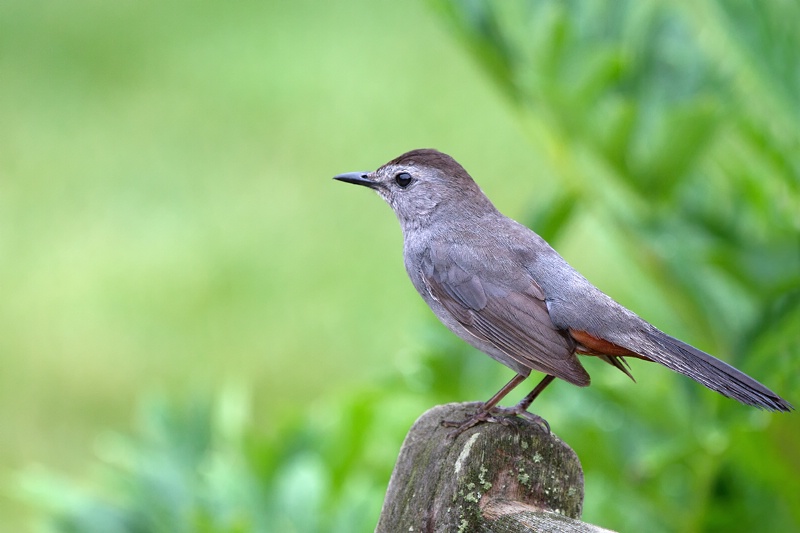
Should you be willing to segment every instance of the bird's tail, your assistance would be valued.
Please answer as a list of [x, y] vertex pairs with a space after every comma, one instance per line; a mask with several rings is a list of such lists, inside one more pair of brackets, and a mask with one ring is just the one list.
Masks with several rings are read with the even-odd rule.
[[772, 411], [791, 411], [794, 407], [778, 395], [754, 379], [726, 363], [692, 346], [670, 336], [651, 326], [645, 331], [647, 350], [636, 350], [651, 360], [689, 377], [712, 390], [745, 404]]

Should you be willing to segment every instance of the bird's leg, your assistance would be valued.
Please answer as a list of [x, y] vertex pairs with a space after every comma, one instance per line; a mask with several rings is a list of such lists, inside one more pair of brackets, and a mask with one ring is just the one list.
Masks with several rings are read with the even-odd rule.
[[[490, 413], [502, 399], [513, 389], [528, 377], [521, 374], [517, 374], [504, 386], [478, 409], [475, 415], [461, 422], [443, 420], [442, 425], [446, 427], [452, 427], [456, 428], [449, 435], [455, 436], [483, 421], [494, 420]], [[532, 397], [530, 401], [534, 401]]]
[[550, 434], [550, 427], [548, 422], [543, 418], [535, 414], [528, 412], [527, 409], [538, 396], [555, 378], [553, 375], [546, 375], [529, 394], [522, 399], [518, 404], [511, 408], [495, 407], [494, 411], [506, 416], [511, 416], [515, 415], [531, 422], [541, 424]]

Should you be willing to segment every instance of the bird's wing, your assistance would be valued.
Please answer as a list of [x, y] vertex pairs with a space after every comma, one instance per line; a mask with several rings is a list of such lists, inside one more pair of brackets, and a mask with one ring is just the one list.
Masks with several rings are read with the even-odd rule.
[[500, 257], [452, 242], [445, 246], [431, 245], [423, 261], [421, 273], [428, 292], [472, 335], [491, 344], [509, 360], [527, 368], [547, 373], [579, 386], [587, 386], [590, 381], [589, 375], [580, 364], [574, 352], [575, 344], [572, 338], [553, 324], [548, 312], [543, 291], [527, 271], [515, 264], [512, 258]]

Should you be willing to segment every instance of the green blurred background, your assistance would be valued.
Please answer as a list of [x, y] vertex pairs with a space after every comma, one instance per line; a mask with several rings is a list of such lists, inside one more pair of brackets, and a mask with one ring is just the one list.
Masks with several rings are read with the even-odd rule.
[[[379, 198], [331, 181], [335, 173], [374, 168], [408, 149], [433, 146], [454, 156], [467, 168], [503, 212], [535, 227], [588, 279], [659, 327], [735, 364], [795, 403], [800, 402], [800, 147], [799, 5], [792, 2], [702, 2], [680, 8], [665, 2], [302, 1], [41, 2], [12, 0], [0, 3], [0, 374], [2, 530], [15, 531], [37, 524], [61, 531], [371, 531], [404, 431], [423, 410], [437, 403], [485, 399], [510, 377], [510, 371], [467, 348], [436, 323], [405, 277], [397, 221]], [[663, 369], [633, 362], [637, 385], [607, 366], [586, 360], [595, 386], [585, 390], [557, 384], [535, 406], [583, 460], [587, 482], [584, 520], [627, 531], [787, 531], [800, 528], [800, 426], [795, 415], [769, 415], [731, 402]]]

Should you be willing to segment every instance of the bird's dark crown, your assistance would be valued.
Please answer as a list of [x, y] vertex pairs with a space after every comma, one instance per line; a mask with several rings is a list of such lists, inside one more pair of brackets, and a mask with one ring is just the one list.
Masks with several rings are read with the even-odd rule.
[[412, 165], [420, 167], [428, 167], [442, 171], [446, 175], [459, 178], [466, 178], [471, 180], [470, 176], [462, 166], [450, 156], [434, 149], [415, 149], [401, 155], [388, 163], [386, 165]]

